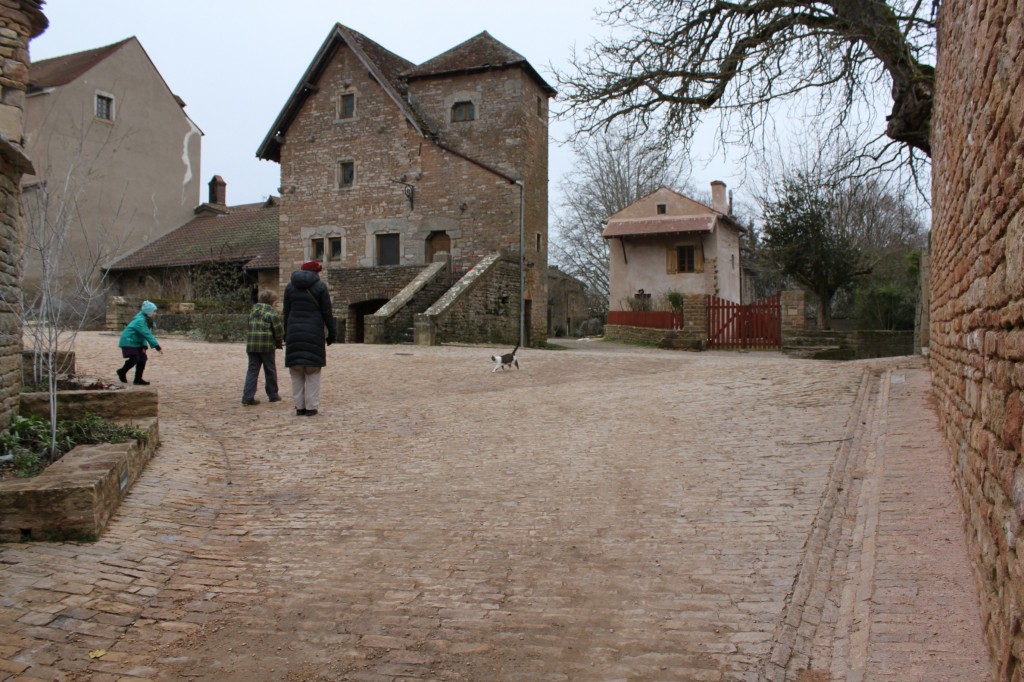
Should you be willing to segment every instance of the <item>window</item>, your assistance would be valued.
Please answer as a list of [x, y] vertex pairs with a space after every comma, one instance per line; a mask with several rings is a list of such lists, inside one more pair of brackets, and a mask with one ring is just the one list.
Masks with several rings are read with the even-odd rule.
[[355, 95], [350, 93], [348, 94], [342, 94], [338, 103], [338, 107], [337, 118], [342, 119], [352, 119], [355, 115]]
[[400, 243], [399, 234], [380, 234], [376, 235], [377, 251], [377, 265], [381, 266], [390, 265], [398, 265], [400, 261], [400, 255], [399, 251]]
[[704, 271], [704, 263], [702, 245], [678, 245], [667, 249], [667, 271], [669, 274], [686, 273], [699, 273]]
[[114, 119], [114, 102], [112, 97], [107, 95], [97, 94], [96, 97], [96, 117], [104, 120], [113, 121]]
[[336, 176], [336, 188], [348, 188], [354, 185], [354, 161], [339, 161], [337, 165]]
[[322, 262], [324, 259], [324, 240], [321, 238], [311, 240], [311, 255], [312, 259]]
[[542, 247], [542, 234], [540, 233], [536, 233], [536, 249], [538, 252], [541, 251]]
[[656, 213], [659, 215], [665, 215], [667, 212], [667, 205], [665, 204], [657, 204], [656, 207]]
[[329, 237], [329, 256], [330, 260], [335, 261], [342, 259], [342, 242], [341, 237]]
[[451, 115], [452, 122], [465, 122], [475, 120], [475, 107], [473, 103], [468, 101], [464, 101], [462, 102], [457, 102], [452, 106]]
[[536, 99], [537, 112], [537, 116], [543, 117], [543, 106], [542, 99], [538, 96]]

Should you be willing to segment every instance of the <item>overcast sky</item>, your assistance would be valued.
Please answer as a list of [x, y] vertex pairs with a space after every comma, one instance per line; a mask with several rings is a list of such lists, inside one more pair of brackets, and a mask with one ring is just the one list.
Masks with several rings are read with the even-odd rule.
[[[525, 0], [497, 2], [489, 0], [434, 2], [419, 0], [297, 0], [289, 4], [273, 0], [47, 0], [43, 8], [51, 26], [30, 44], [31, 57], [35, 61], [111, 44], [135, 35], [173, 92], [186, 102], [186, 112], [202, 131], [201, 200], [206, 201], [207, 183], [216, 173], [228, 183], [228, 204], [252, 203], [279, 192], [279, 165], [255, 158], [256, 150], [335, 22], [344, 24], [415, 64], [421, 63], [484, 31], [524, 56], [552, 86], [552, 68], [564, 69], [574, 44], [580, 51], [608, 30], [595, 20], [595, 11], [605, 6], [604, 0]], [[552, 123], [549, 174], [552, 211], [559, 200], [557, 189], [560, 179], [571, 171], [572, 155], [559, 141], [572, 129], [569, 123]], [[695, 187], [705, 189], [711, 180], [721, 179], [735, 189], [742, 173], [726, 160], [695, 158], [692, 180]]]

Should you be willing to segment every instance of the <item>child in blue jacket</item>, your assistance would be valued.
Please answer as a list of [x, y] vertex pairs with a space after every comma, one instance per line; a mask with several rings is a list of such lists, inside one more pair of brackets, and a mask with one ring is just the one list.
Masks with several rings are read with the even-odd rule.
[[150, 385], [143, 378], [143, 374], [147, 361], [147, 346], [153, 348], [162, 354], [162, 348], [150, 329], [153, 324], [153, 316], [158, 308], [155, 304], [147, 300], [141, 304], [141, 309], [127, 325], [120, 337], [119, 346], [126, 361], [122, 367], [116, 372], [121, 383], [127, 383], [127, 372], [135, 366], [135, 371], [133, 385]]

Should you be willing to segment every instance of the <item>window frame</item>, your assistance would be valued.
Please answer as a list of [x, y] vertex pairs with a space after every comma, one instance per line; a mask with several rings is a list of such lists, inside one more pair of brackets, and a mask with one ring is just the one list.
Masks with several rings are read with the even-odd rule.
[[[338, 98], [336, 114], [336, 120], [341, 121], [348, 121], [356, 118], [356, 95], [353, 91], [346, 93], [342, 93]], [[346, 112], [345, 102], [351, 102], [351, 110]]]
[[657, 203], [656, 206], [656, 215], [667, 215], [667, 203]]
[[666, 249], [667, 265], [666, 270], [668, 274], [699, 274], [704, 272], [705, 267], [703, 249], [703, 243], [685, 243], [671, 246]]
[[327, 247], [326, 252], [330, 261], [341, 261], [343, 258], [343, 252], [342, 236], [327, 236]]
[[[354, 159], [339, 159], [336, 161], [335, 174], [335, 185], [336, 189], [349, 189], [355, 186], [356, 182], [356, 171]], [[349, 181], [347, 183], [345, 172], [347, 166], [350, 171]]]
[[315, 237], [310, 240], [310, 260], [315, 260], [319, 262], [324, 262], [324, 255], [325, 241], [323, 237]]
[[[393, 232], [388, 233], [377, 233], [375, 236], [375, 242], [376, 252], [375, 256], [376, 266], [383, 267], [397, 265], [401, 265], [401, 233]], [[394, 262], [383, 262], [385, 251], [391, 257], [393, 248]], [[385, 249], [385, 239], [388, 243], [389, 248]], [[391, 245], [392, 238], [394, 243]]]
[[450, 112], [450, 119], [452, 123], [464, 123], [476, 120], [475, 111], [475, 103], [471, 100], [460, 100], [453, 103]]
[[[112, 94], [100, 91], [96, 91], [94, 105], [94, 114], [96, 119], [110, 123], [114, 123], [116, 114], [115, 99]], [[106, 116], [101, 115], [101, 102], [105, 103]]]

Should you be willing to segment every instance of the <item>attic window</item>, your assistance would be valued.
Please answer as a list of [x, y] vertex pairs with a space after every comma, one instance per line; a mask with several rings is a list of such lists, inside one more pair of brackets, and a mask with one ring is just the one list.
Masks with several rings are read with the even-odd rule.
[[355, 95], [350, 93], [346, 94], [342, 94], [339, 99], [337, 117], [339, 119], [351, 119], [355, 117]]
[[662, 203], [656, 205], [656, 213], [659, 215], [665, 215], [667, 212], [667, 205]]
[[461, 102], [457, 102], [452, 106], [451, 115], [451, 122], [465, 122], [475, 120], [475, 107], [473, 103], [469, 101], [463, 101]]
[[112, 96], [104, 94], [96, 94], [96, 117], [103, 120], [112, 121], [114, 120], [114, 100]]

